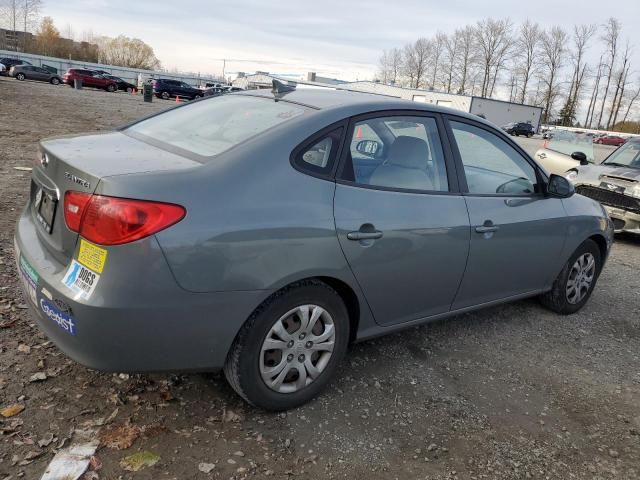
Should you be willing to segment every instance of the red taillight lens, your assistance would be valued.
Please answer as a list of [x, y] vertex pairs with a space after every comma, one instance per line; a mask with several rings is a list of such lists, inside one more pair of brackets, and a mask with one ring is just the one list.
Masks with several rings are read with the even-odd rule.
[[93, 195], [81, 192], [67, 191], [64, 200], [64, 216], [67, 227], [74, 232], [79, 232], [82, 218], [87, 204]]
[[[69, 228], [79, 233], [88, 240], [103, 245], [115, 245], [127, 243], [152, 235], [180, 221], [186, 214], [186, 210], [182, 207], [177, 205], [157, 202], [119, 198], [99, 195], [90, 195], [78, 192], [66, 192], [65, 197], [65, 219]], [[85, 196], [89, 198], [81, 205], [81, 201]], [[76, 205], [80, 207], [78, 213], [74, 212]], [[76, 215], [81, 219], [76, 223]]]

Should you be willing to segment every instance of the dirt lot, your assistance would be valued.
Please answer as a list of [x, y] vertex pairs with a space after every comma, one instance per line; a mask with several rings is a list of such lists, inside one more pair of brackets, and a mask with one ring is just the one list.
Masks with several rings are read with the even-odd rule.
[[[65, 358], [37, 329], [27, 314], [16, 276], [12, 244], [13, 226], [27, 194], [29, 174], [14, 168], [33, 164], [38, 139], [55, 134], [107, 129], [174, 104], [162, 101], [146, 104], [138, 97], [0, 79], [0, 409], [16, 403], [26, 407], [19, 415], [0, 419], [0, 479], [39, 479], [58, 448], [68, 445], [76, 429], [101, 429], [102, 443], [96, 454], [97, 472], [84, 476], [93, 479], [317, 478], [382, 479], [640, 479], [640, 238], [619, 237], [592, 299], [581, 313], [563, 319], [543, 309], [534, 299], [462, 316], [354, 346], [338, 378], [324, 395], [305, 407], [285, 414], [268, 414], [245, 406], [218, 375], [107, 375], [86, 369]], [[119, 464], [123, 458], [140, 451], [154, 452], [160, 461], [135, 473], [128, 472]]]

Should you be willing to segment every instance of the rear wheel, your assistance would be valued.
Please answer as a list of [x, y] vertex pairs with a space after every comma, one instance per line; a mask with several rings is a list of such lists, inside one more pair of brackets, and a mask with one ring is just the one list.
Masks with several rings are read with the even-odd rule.
[[593, 240], [589, 239], [582, 243], [567, 262], [555, 281], [551, 290], [540, 297], [543, 305], [557, 313], [567, 315], [579, 311], [586, 303], [590, 297], [595, 286], [602, 267], [602, 261], [599, 247]]
[[56, 77], [52, 77], [54, 78], [51, 78], [50, 83], [53, 85], [59, 85], [60, 83], [60, 79]]
[[15, 78], [18, 80], [23, 81], [24, 81], [26, 77], [25, 76], [23, 73], [18, 73]]
[[306, 403], [318, 394], [329, 382], [347, 349], [350, 328], [347, 310], [340, 296], [330, 286], [318, 281], [305, 281], [293, 285], [278, 293], [258, 308], [242, 328], [231, 347], [224, 369], [225, 375], [232, 388], [249, 403], [267, 410], [286, 410]]
[[130, 94], [131, 93], [133, 92], [133, 88], [131, 87], [127, 87], [126, 90], [126, 92]]
[[168, 91], [164, 91], [161, 93], [161, 97], [166, 100], [170, 99], [170, 93]]

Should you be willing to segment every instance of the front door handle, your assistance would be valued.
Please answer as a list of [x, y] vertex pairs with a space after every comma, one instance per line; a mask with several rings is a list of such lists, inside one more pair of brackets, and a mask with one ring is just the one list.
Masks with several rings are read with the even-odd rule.
[[490, 220], [486, 220], [482, 226], [476, 226], [475, 229], [476, 232], [482, 234], [495, 232], [500, 229], [499, 228], [498, 226], [493, 224], [494, 223]]
[[378, 231], [367, 232], [359, 231], [356, 231], [347, 233], [347, 239], [356, 241], [367, 240], [373, 240], [382, 238], [384, 232]]

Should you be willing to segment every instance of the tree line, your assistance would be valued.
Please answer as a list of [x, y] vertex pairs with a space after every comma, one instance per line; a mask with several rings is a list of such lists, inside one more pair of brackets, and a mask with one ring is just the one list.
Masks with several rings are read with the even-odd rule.
[[[0, 25], [11, 31], [17, 39], [12, 48], [23, 52], [75, 60], [134, 68], [147, 69], [159, 69], [161, 65], [154, 52], [152, 47], [139, 39], [127, 37], [123, 35], [113, 38], [95, 35], [90, 31], [84, 31], [78, 42], [71, 26], [66, 27], [64, 33], [60, 32], [51, 17], [39, 18], [42, 5], [42, 0], [0, 0]], [[23, 35], [16, 35], [21, 31]], [[33, 35], [26, 34], [32, 31]]]
[[[630, 124], [633, 108], [640, 95], [640, 80], [631, 65], [632, 48], [628, 40], [623, 39], [621, 22], [612, 16], [603, 24], [575, 25], [570, 29], [556, 25], [546, 29], [529, 20], [516, 26], [508, 19], [485, 19], [448, 33], [438, 32], [431, 37], [422, 37], [401, 47], [384, 50], [379, 60], [378, 80], [386, 84], [492, 98], [499, 94], [512, 102], [542, 106], [542, 123], [611, 129], [618, 123]], [[592, 48], [600, 54], [597, 63], [588, 61]]]

